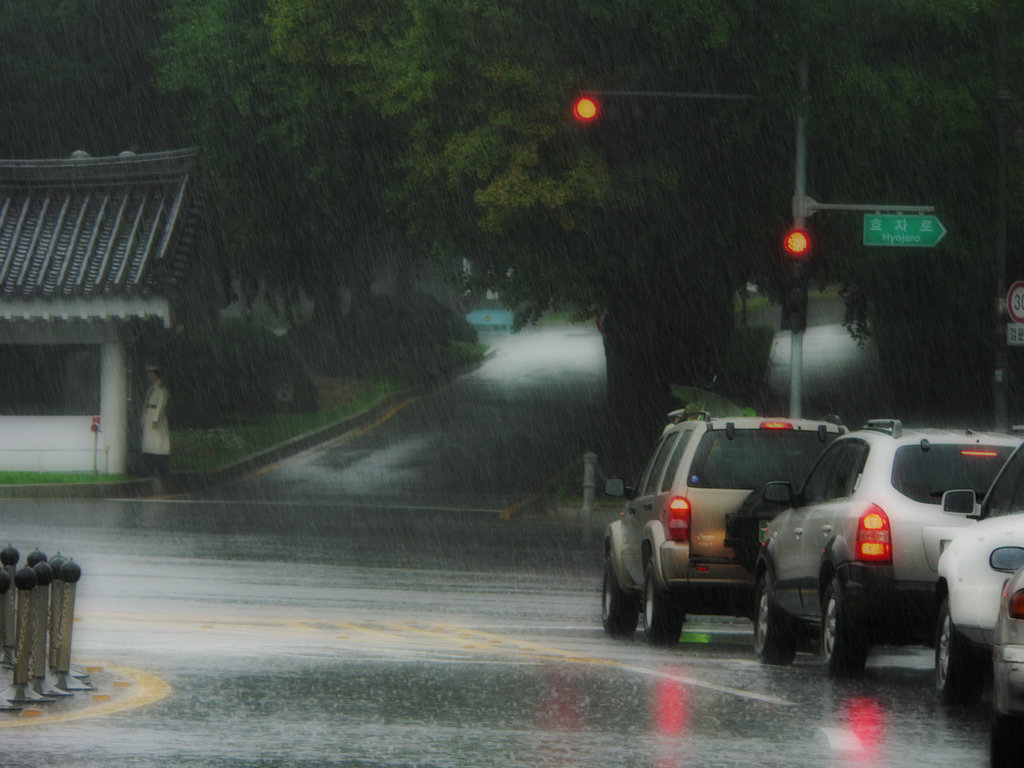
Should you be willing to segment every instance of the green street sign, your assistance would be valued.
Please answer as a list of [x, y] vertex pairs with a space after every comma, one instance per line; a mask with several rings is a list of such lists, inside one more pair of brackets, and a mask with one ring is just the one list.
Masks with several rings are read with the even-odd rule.
[[863, 224], [863, 244], [871, 246], [912, 247], [932, 247], [938, 244], [948, 231], [936, 216], [928, 215], [865, 214]]

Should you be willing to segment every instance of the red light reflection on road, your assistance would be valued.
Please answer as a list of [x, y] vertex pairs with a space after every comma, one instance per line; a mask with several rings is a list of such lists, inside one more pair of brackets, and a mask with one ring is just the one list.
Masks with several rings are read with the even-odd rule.
[[843, 754], [845, 765], [876, 765], [883, 751], [886, 726], [886, 714], [874, 699], [861, 696], [851, 698], [845, 702], [843, 718], [846, 731], [854, 737], [846, 745]]
[[578, 731], [583, 728], [584, 718], [581, 708], [580, 694], [577, 689], [576, 676], [570, 669], [548, 668], [546, 678], [548, 688], [541, 702], [540, 712], [545, 728], [551, 731]]
[[681, 679], [681, 671], [675, 668], [667, 668], [655, 680], [651, 703], [651, 723], [656, 741], [656, 749], [653, 764], [654, 768], [675, 768], [683, 764], [682, 738], [687, 726], [689, 712], [685, 686]]
[[571, 766], [577, 764], [577, 752], [579, 732], [583, 730], [585, 723], [585, 704], [578, 688], [579, 671], [571, 667], [557, 666], [548, 666], [544, 672], [545, 691], [540, 700], [538, 713], [542, 727], [546, 734], [544, 749], [547, 755], [560, 766]]

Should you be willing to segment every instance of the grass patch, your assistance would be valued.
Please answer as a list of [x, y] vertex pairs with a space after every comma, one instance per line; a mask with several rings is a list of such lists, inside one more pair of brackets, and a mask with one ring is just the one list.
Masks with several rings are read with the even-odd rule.
[[[172, 416], [171, 444], [171, 469], [175, 472], [198, 472], [219, 470], [292, 439], [329, 426], [363, 411], [382, 399], [408, 388], [411, 382], [430, 380], [447, 374], [461, 366], [481, 361], [487, 346], [480, 343], [454, 342], [442, 349], [430, 349], [423, 359], [410, 359], [406, 370], [400, 371], [391, 378], [362, 378], [357, 375], [346, 377], [314, 377], [319, 411], [315, 413], [282, 412], [262, 417], [226, 416], [218, 426], [209, 428], [174, 429]], [[123, 482], [140, 478], [128, 475], [93, 474], [88, 472], [0, 472], [0, 485], [29, 485], [63, 483]]]
[[215, 428], [203, 429], [172, 430], [171, 470], [180, 472], [209, 471], [227, 466], [293, 438], [325, 427], [360, 412], [377, 401], [401, 390], [403, 385], [389, 381], [368, 382], [359, 380], [318, 377], [316, 381], [321, 407], [319, 413], [281, 413], [262, 418], [245, 420], [237, 418]]

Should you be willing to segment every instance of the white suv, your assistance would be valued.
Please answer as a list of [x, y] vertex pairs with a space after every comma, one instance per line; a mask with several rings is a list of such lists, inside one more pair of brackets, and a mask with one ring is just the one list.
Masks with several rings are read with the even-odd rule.
[[726, 542], [726, 517], [736, 512], [751, 493], [770, 480], [784, 479], [797, 484], [823, 448], [846, 429], [825, 421], [740, 417], [687, 421], [667, 426], [657, 443], [635, 488], [626, 488], [621, 479], [613, 478], [606, 482], [606, 494], [629, 498], [620, 519], [606, 527], [604, 542], [606, 564], [603, 583], [602, 618], [604, 629], [613, 636], [632, 635], [641, 613], [644, 638], [655, 644], [673, 644], [678, 642], [686, 612], [751, 617], [753, 577]]
[[954, 513], [940, 504], [946, 490], [970, 488], [980, 499], [1020, 440], [1007, 435], [931, 430], [904, 430], [899, 420], [877, 420], [834, 441], [811, 470], [801, 490], [787, 484], [771, 483], [764, 490], [766, 499], [785, 503], [790, 507], [771, 521], [756, 567], [757, 591], [754, 650], [764, 663], [789, 664], [802, 640], [810, 648], [816, 635], [830, 675], [857, 674], [863, 669], [871, 644], [931, 644], [936, 620], [935, 586], [940, 548], [960, 528], [974, 523], [967, 517], [974, 505]]
[[[1004, 584], [1024, 560], [1024, 450], [1019, 448], [1004, 466], [986, 496], [977, 515], [980, 521], [958, 532], [944, 550], [938, 564], [938, 580], [936, 586], [936, 602], [939, 606], [935, 643], [935, 681], [940, 698], [947, 704], [972, 705], [979, 700], [991, 664], [995, 627]], [[943, 506], [965, 504], [973, 513], [974, 505], [969, 490], [948, 492]]]

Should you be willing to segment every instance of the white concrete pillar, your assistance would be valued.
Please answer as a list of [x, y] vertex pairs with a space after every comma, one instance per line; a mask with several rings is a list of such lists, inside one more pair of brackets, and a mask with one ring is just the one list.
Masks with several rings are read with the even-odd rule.
[[106, 342], [101, 345], [100, 402], [102, 429], [98, 443], [99, 447], [98, 466], [100, 472], [108, 472], [112, 474], [125, 474], [127, 465], [127, 451], [128, 441], [134, 437], [136, 430], [132, 430], [128, 420], [128, 403], [127, 357], [123, 344], [119, 342]]

